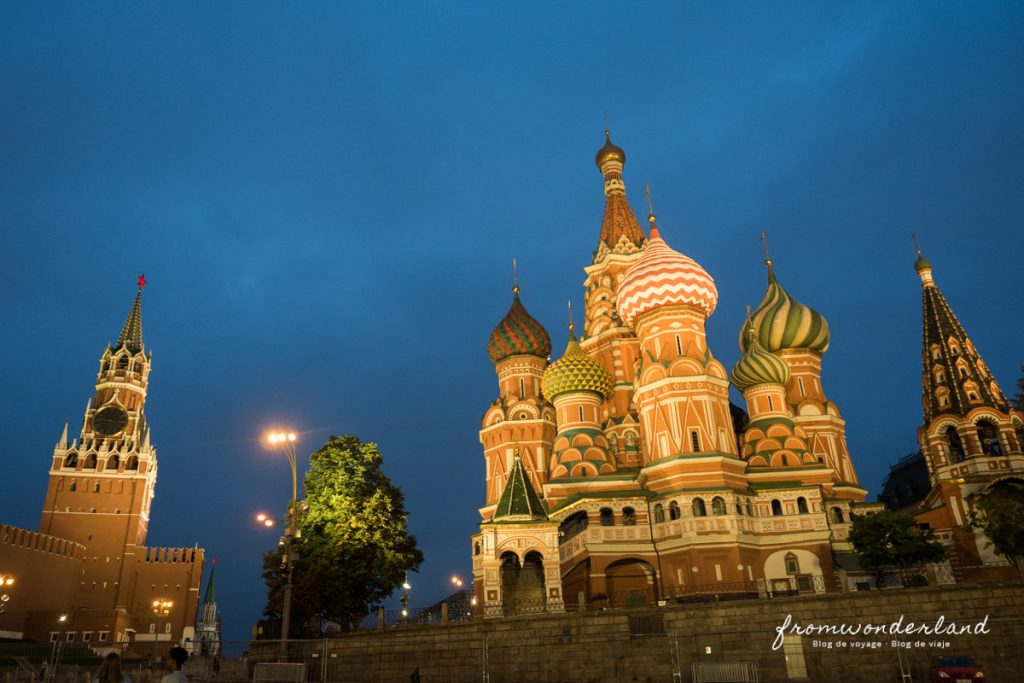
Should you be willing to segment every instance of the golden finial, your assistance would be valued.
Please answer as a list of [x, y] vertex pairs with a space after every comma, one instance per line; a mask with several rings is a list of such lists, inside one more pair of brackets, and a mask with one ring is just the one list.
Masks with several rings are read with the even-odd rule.
[[767, 242], [767, 231], [761, 230], [760, 237], [765, 257], [764, 263], [770, 270], [773, 263], [770, 257]]
[[513, 292], [516, 297], [518, 297], [520, 290], [518, 283], [517, 266], [517, 262], [516, 257], [513, 257], [513, 280], [514, 284], [513, 288]]
[[571, 299], [569, 299], [568, 302], [569, 329], [570, 335], [575, 340], [575, 327], [573, 319], [572, 310]]

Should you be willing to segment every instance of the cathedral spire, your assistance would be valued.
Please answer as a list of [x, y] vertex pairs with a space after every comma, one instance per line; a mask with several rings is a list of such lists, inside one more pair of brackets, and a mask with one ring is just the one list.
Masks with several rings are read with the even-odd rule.
[[595, 161], [605, 180], [604, 187], [606, 202], [598, 250], [595, 255], [595, 263], [609, 251], [617, 253], [633, 253], [642, 248], [646, 240], [643, 232], [626, 198], [622, 172], [626, 157], [625, 152], [611, 142], [609, 130], [605, 130], [606, 142], [596, 155]]
[[143, 289], [147, 283], [142, 273], [138, 277], [138, 288], [136, 297], [114, 348], [118, 349], [124, 347], [134, 354], [139, 352], [143, 349], [142, 336], [141, 297]]
[[923, 317], [923, 338], [922, 365], [924, 421], [927, 426], [939, 414], [952, 414], [964, 417], [977, 406], [990, 406], [1004, 412], [1010, 410], [1005, 396], [974, 347], [965, 330], [931, 276], [931, 264], [918, 251], [915, 267], [922, 281]]

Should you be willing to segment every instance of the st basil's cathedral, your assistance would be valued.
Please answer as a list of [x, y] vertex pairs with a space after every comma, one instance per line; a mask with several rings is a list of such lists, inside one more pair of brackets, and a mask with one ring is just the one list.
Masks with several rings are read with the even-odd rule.
[[[627, 156], [606, 134], [595, 161], [604, 179], [605, 208], [596, 252], [586, 271], [583, 334], [570, 322], [565, 350], [553, 363], [550, 333], [527, 312], [515, 285], [510, 310], [493, 330], [486, 347], [498, 377], [499, 396], [485, 412], [480, 433], [486, 465], [486, 492], [479, 533], [472, 537], [474, 595], [486, 615], [610, 606], [638, 606], [726, 593], [816, 593], [860, 588], [864, 575], [848, 542], [852, 514], [882, 507], [867, 501], [847, 448], [842, 411], [827, 397], [820, 374], [831, 336], [826, 318], [785, 290], [770, 258], [766, 258], [767, 290], [737, 335], [742, 356], [729, 372], [708, 346], [705, 328], [719, 301], [714, 279], [697, 261], [669, 246], [651, 212], [646, 235], [628, 202], [622, 172]], [[947, 456], [943, 431], [971, 432], [971, 404], [996, 412], [983, 427], [999, 434], [1004, 472], [1022, 468], [1020, 415], [1010, 409], [940, 294], [925, 283], [926, 353], [937, 343], [942, 359], [951, 353], [947, 341], [928, 342], [929, 326], [951, 330], [971, 377], [971, 391], [945, 392], [945, 407], [962, 407], [957, 417], [929, 418], [943, 398], [926, 399], [926, 425], [920, 436], [931, 462], [944, 459], [933, 490], [928, 514], [941, 538], [950, 544], [953, 515], [948, 496], [968, 450], [984, 450], [964, 434], [960, 456]], [[746, 411], [729, 401], [730, 383], [744, 395]], [[971, 458], [972, 472], [989, 466]], [[929, 323], [929, 304], [939, 320]]]

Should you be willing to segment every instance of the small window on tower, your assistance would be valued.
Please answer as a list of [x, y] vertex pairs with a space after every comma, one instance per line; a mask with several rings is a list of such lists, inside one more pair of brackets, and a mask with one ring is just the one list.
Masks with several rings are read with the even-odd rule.
[[97, 493], [100, 492], [100, 483], [95, 481], [93, 489], [93, 492]]
[[519, 398], [524, 400], [525, 396], [525, 382], [523, 378], [519, 378]]
[[698, 433], [695, 429], [694, 431], [691, 431], [691, 440], [693, 452], [700, 452], [700, 443]]
[[118, 359], [117, 366], [118, 369], [125, 370], [127, 369], [129, 364], [129, 360], [127, 356], [123, 356]]
[[774, 411], [775, 409], [773, 399], [773, 397], [769, 396], [767, 398], [769, 409], [769, 410]]
[[683, 352], [681, 344], [681, 339], [679, 335], [675, 335], [675, 340], [677, 352], [678, 355], [683, 355]]
[[74, 492], [77, 490], [77, 482], [72, 481], [69, 487], [69, 491]]
[[579, 417], [579, 421], [584, 421], [584, 411], [582, 406], [579, 406], [578, 409]]

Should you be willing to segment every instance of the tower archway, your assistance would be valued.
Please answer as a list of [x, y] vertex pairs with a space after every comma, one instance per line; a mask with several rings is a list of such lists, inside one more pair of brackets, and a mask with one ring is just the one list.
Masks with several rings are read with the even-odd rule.
[[645, 561], [633, 558], [629, 558], [614, 562], [606, 568], [605, 572], [608, 595], [611, 606], [616, 607], [637, 607], [652, 606], [656, 604], [655, 595], [655, 573], [653, 567]]

